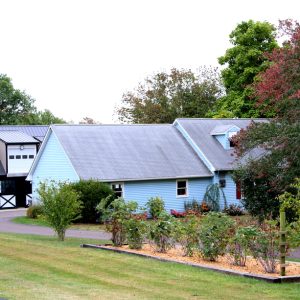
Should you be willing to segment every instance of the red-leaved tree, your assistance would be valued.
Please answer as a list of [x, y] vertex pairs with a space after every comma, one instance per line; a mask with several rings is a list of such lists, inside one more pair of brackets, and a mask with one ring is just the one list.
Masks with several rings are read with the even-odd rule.
[[281, 38], [285, 38], [282, 47], [266, 54], [270, 62], [270, 66], [258, 75], [257, 80], [253, 86], [257, 97], [257, 106], [265, 112], [273, 112], [274, 118], [264, 123], [256, 122], [238, 134], [235, 139], [237, 156], [242, 157], [252, 152], [252, 157], [237, 170], [235, 174], [236, 178], [242, 180], [245, 197], [244, 203], [246, 208], [253, 214], [264, 218], [269, 214], [276, 216], [279, 210], [278, 195], [283, 192], [296, 177], [300, 177], [300, 26], [298, 22], [290, 20], [280, 21], [278, 29]]

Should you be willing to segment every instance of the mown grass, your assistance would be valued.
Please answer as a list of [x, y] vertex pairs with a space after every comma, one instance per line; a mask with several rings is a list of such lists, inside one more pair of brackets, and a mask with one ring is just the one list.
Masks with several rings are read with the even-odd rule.
[[[35, 225], [40, 226], [49, 227], [49, 225], [45, 218], [41, 217], [35, 218], [37, 219], [30, 218], [26, 216], [20, 216], [12, 219], [12, 222], [19, 224], [31, 225]], [[70, 229], [81, 230], [97, 230], [95, 231], [101, 230], [105, 231], [105, 225], [101, 224], [80, 224], [74, 223], [76, 224], [71, 225]]]
[[99, 241], [89, 240], [82, 240], [67, 238], [66, 242], [60, 242], [51, 237], [9, 234], [0, 233], [0, 298], [15, 299], [147, 299], [299, 299], [300, 291], [300, 284], [271, 284], [249, 279], [226, 275], [177, 264], [158, 261], [93, 249], [80, 248], [79, 244], [83, 242], [99, 243]]

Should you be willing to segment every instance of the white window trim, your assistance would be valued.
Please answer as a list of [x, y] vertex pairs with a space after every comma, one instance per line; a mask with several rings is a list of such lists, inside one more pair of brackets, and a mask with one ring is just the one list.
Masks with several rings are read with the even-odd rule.
[[121, 197], [124, 198], [125, 198], [125, 187], [124, 182], [112, 182], [110, 185], [110, 186], [112, 190], [112, 185], [116, 185], [117, 184], [122, 185], [122, 193]]
[[[177, 180], [176, 181], [176, 198], [185, 198], [189, 197], [189, 184], [188, 179], [179, 179]], [[181, 181], [186, 181], [186, 194], [184, 195], [179, 195], [177, 194], [178, 188], [178, 182], [180, 182]]]

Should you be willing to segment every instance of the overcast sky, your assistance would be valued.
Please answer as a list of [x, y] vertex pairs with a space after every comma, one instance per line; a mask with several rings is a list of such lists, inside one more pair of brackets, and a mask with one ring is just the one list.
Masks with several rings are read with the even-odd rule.
[[24, 90], [35, 99], [38, 109], [49, 109], [56, 115], [68, 121], [72, 120], [76, 122], [87, 116], [103, 123], [112, 123], [114, 107], [119, 103], [124, 92], [132, 90], [147, 76], [159, 71], [167, 71], [172, 67], [196, 70], [200, 65], [218, 65], [217, 58], [222, 55], [230, 45], [228, 36], [238, 23], [252, 19], [258, 21], [268, 21], [276, 25], [279, 19], [293, 18], [300, 20], [300, 0], [273, 1], [265, 0], [244, 1], [240, 0], [197, 0], [119, 0], [83, 0], [79, 1], [71, 0], [0, 0], [0, 73], [4, 73], [11, 77], [16, 88]]

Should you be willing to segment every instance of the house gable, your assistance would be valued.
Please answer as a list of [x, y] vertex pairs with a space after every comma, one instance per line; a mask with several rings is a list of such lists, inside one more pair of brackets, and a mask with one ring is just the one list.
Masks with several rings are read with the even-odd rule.
[[50, 128], [46, 137], [42, 147], [33, 165], [27, 178], [27, 180], [31, 180], [33, 184], [32, 188], [33, 192], [33, 201], [36, 201], [38, 197], [37, 193], [37, 189], [40, 182], [47, 180], [64, 181], [69, 181], [71, 182], [79, 180], [79, 177], [54, 132]]

